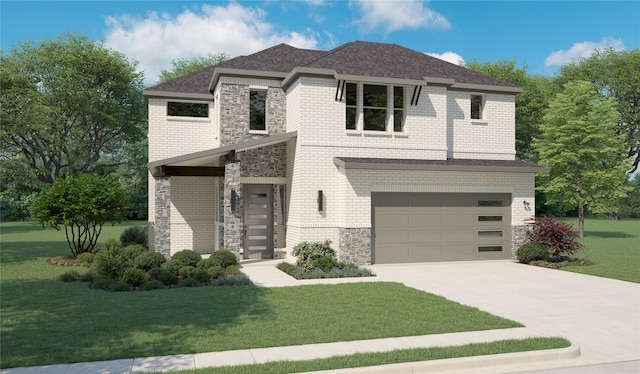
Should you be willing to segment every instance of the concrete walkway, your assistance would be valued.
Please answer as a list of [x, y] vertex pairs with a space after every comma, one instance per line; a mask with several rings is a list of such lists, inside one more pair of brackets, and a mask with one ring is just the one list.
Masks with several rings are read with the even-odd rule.
[[509, 261], [383, 265], [371, 266], [377, 277], [363, 278], [311, 280], [297, 281], [276, 269], [277, 260], [260, 262], [242, 262], [243, 270], [259, 287], [282, 287], [306, 284], [329, 284], [350, 282], [395, 281], [422, 290], [523, 323], [524, 328], [371, 340], [207, 353], [45, 366], [1, 370], [1, 374], [60, 374], [93, 373], [107, 374], [174, 370], [286, 360], [304, 360], [363, 352], [376, 352], [407, 348], [459, 345], [470, 343], [539, 336], [563, 336], [574, 344], [566, 349], [388, 365], [373, 367], [331, 371], [335, 373], [401, 373], [438, 372], [461, 373], [507, 373], [623, 362], [616, 367], [640, 370], [640, 285], [631, 283], [515, 264]]

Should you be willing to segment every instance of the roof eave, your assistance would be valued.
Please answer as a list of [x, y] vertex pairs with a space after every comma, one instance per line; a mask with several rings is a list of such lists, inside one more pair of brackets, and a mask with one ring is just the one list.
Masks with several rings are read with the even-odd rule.
[[283, 79], [287, 77], [288, 73], [282, 72], [267, 71], [255, 70], [239, 69], [235, 68], [216, 68], [212, 77], [211, 81], [209, 85], [209, 91], [213, 91], [217, 85], [218, 82], [221, 76], [227, 76], [250, 77], [273, 79], [274, 78], [279, 79]]
[[143, 90], [143, 96], [146, 98], [154, 97], [155, 98], [164, 98], [187, 99], [199, 99], [208, 101], [213, 99], [213, 95], [210, 93], [193, 93], [177, 92], [165, 91], [147, 90]]
[[454, 90], [474, 91], [506, 93], [513, 94], [517, 94], [523, 92], [523, 88], [516, 86], [506, 86], [483, 84], [461, 83], [455, 82], [450, 88]]

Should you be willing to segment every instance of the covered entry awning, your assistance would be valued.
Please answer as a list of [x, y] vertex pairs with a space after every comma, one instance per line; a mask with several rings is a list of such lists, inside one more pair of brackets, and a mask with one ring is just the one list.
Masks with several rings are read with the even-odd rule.
[[216, 166], [219, 157], [229, 154], [231, 152], [239, 152], [272, 145], [285, 142], [296, 137], [298, 132], [292, 132], [250, 140], [230, 145], [212, 149], [150, 162], [148, 164], [148, 168], [153, 176], [187, 176], [191, 175], [206, 176], [224, 176], [224, 168], [220, 168]]

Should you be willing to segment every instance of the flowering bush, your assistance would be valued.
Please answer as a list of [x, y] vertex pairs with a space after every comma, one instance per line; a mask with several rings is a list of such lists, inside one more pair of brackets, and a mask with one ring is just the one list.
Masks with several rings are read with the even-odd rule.
[[572, 225], [553, 217], [544, 217], [536, 219], [533, 232], [530, 238], [531, 242], [539, 244], [543, 246], [549, 250], [553, 256], [559, 256], [572, 254], [582, 249], [582, 244], [577, 241], [577, 236]]

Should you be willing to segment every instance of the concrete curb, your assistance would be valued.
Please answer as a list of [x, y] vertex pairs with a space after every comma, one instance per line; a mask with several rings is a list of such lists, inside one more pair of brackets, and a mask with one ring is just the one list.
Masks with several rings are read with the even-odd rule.
[[533, 363], [543, 361], [561, 360], [575, 358], [581, 354], [580, 347], [572, 344], [570, 347], [564, 348], [535, 351], [509, 353], [492, 355], [467, 357], [425, 361], [375, 366], [312, 372], [306, 374], [330, 373], [335, 374], [347, 373], [352, 374], [362, 373], [373, 374], [409, 374], [459, 371], [466, 370], [477, 370], [500, 366], [509, 366]]

